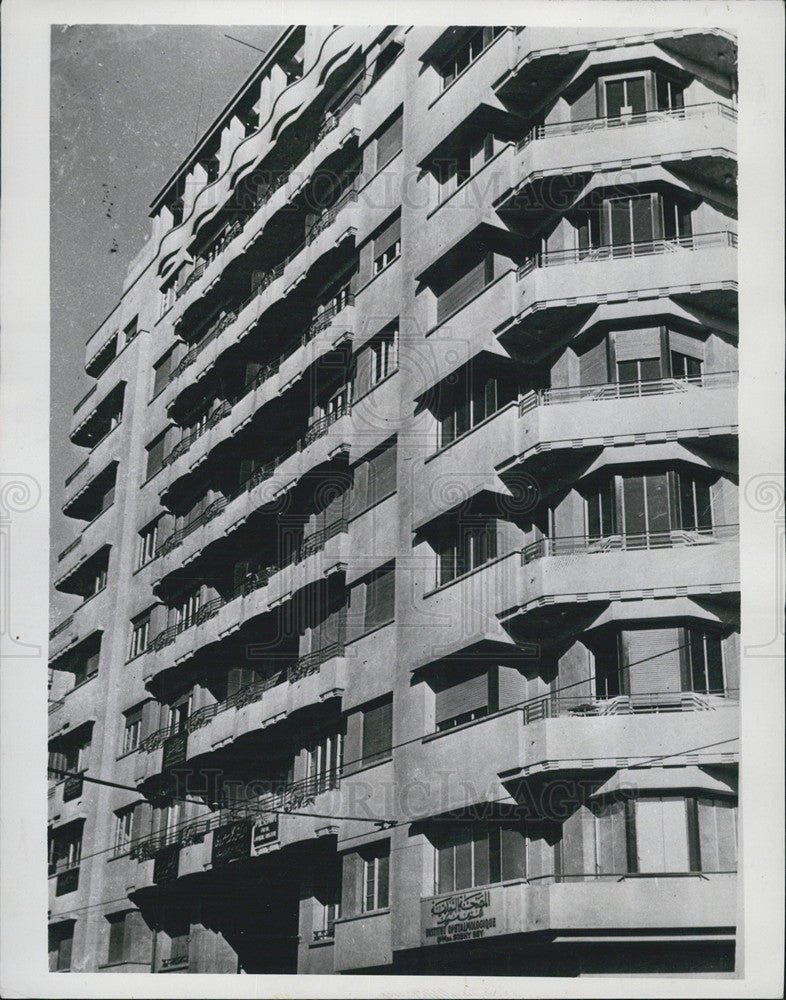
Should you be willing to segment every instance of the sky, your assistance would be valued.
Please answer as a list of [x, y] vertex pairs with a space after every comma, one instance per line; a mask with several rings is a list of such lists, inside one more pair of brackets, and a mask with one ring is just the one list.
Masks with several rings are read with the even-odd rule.
[[[87, 450], [73, 446], [68, 439], [74, 405], [94, 382], [83, 371], [86, 341], [119, 300], [128, 265], [150, 235], [149, 203], [192, 146], [263, 57], [262, 53], [224, 37], [228, 35], [266, 50], [281, 31], [281, 26], [95, 25], [53, 25], [51, 43], [50, 201], [51, 387], [51, 515], [50, 560], [56, 568], [58, 555], [85, 524], [60, 512], [66, 476], [86, 458]], [[55, 625], [79, 603], [79, 598], [50, 590], [50, 621]]]

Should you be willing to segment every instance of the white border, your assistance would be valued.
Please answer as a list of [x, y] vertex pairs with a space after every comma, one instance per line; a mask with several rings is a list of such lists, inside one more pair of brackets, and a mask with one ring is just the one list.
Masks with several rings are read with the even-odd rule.
[[[0, 425], [0, 509], [15, 475], [35, 476], [42, 490], [35, 508], [11, 514], [11, 531], [1, 539], [0, 601], [8, 601], [13, 635], [47, 649], [48, 535], [48, 393], [49, 389], [48, 234], [49, 34], [52, 23], [118, 23], [273, 24], [332, 21], [374, 23], [478, 23], [482, 21], [575, 26], [594, 23], [647, 28], [693, 25], [721, 26], [737, 34], [740, 46], [740, 326], [741, 500], [746, 484], [760, 483], [754, 504], [741, 504], [743, 648], [762, 644], [783, 627], [783, 208], [783, 6], [766, 0], [743, 2], [499, 2], [481, 6], [476, 2], [366, 2], [275, 4], [258, 0], [5, 0], [2, 25], [3, 115], [2, 325]], [[0, 830], [0, 995], [5, 996], [292, 996], [527, 996], [602, 997], [627, 995], [634, 989], [643, 996], [780, 996], [783, 988], [783, 680], [781, 656], [743, 658], [742, 741], [742, 820], [745, 866], [744, 974], [742, 978], [532, 979], [437, 977], [266, 977], [49, 974], [46, 969], [46, 918], [45, 841], [46, 654], [36, 658], [4, 657], [0, 678], [0, 751], [2, 763]], [[14, 653], [2, 635], [5, 653]]]

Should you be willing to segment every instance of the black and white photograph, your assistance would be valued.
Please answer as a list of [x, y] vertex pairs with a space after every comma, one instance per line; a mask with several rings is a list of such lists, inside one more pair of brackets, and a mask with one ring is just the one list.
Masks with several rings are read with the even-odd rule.
[[[535, 4], [351, 6], [344, 24], [322, 24], [345, 7], [281, 7], [241, 4], [156, 4], [12, 3], [3, 29], [4, 75], [23, 70], [13, 41], [29, 46], [40, 122], [18, 126], [27, 100], [5, 83], [4, 230], [5, 285], [2, 488], [3, 744], [3, 996], [626, 996], [778, 996], [783, 985], [783, 612], [784, 608], [782, 83], [762, 66], [784, 64], [780, 4]], [[14, 822], [22, 794], [33, 803], [26, 821]]]

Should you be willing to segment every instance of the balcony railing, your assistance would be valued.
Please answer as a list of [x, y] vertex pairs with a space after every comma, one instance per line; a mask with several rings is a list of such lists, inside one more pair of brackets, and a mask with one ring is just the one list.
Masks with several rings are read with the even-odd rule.
[[73, 413], [76, 414], [81, 407], [97, 390], [97, 383], [94, 383], [77, 403], [73, 408]]
[[169, 375], [168, 381], [172, 382], [182, 374], [197, 358], [206, 348], [214, 340], [237, 319], [240, 309], [230, 311], [219, 318], [213, 324], [195, 346], [191, 348]]
[[56, 700], [50, 700], [48, 703], [48, 714], [51, 715], [58, 711], [65, 703], [65, 698], [61, 698]]
[[183, 436], [180, 442], [175, 445], [172, 450], [163, 460], [164, 465], [170, 464], [188, 451], [193, 443], [207, 431], [213, 427], [226, 415], [231, 411], [231, 403], [225, 400], [221, 402], [192, 430]]
[[66, 487], [88, 466], [89, 459], [85, 459], [66, 479], [64, 484]]
[[704, 529], [676, 529], [665, 531], [636, 534], [611, 534], [600, 538], [586, 535], [543, 538], [530, 543], [521, 550], [522, 566], [540, 558], [578, 554], [587, 555], [623, 551], [646, 550], [713, 544], [738, 536], [738, 524], [726, 524]]
[[[339, 641], [303, 656], [289, 666], [263, 679], [242, 688], [231, 696], [223, 700], [196, 710], [186, 720], [185, 731], [190, 733], [210, 723], [214, 717], [230, 709], [238, 709], [261, 700], [265, 692], [284, 683], [297, 681], [318, 671], [322, 664], [335, 657], [343, 655], [345, 645]], [[163, 727], [148, 736], [138, 744], [137, 750], [151, 753], [164, 744], [172, 735], [171, 727]]]
[[717, 232], [655, 240], [634, 242], [626, 244], [608, 244], [596, 247], [578, 248], [539, 252], [519, 267], [518, 272], [519, 280], [536, 269], [560, 265], [643, 256], [677, 253], [684, 249], [695, 250], [717, 247], [738, 247], [737, 233], [726, 230]]
[[53, 630], [50, 631], [49, 636], [50, 640], [53, 639], [67, 629], [73, 622], [73, 615], [70, 615], [56, 626]]
[[114, 850], [114, 857], [127, 855], [141, 862], [154, 858], [156, 854], [164, 849], [174, 847], [180, 848], [202, 842], [206, 835], [220, 827], [245, 820], [250, 822], [267, 812], [273, 811], [286, 812], [299, 809], [312, 803], [317, 795], [339, 787], [341, 776], [340, 770], [336, 769], [298, 781], [258, 780], [255, 785], [269, 785], [271, 790], [244, 802], [218, 809], [207, 815], [154, 835], [137, 839], [127, 844], [118, 845]]
[[569, 716], [582, 717], [699, 711], [711, 711], [739, 701], [739, 689], [724, 689], [707, 693], [687, 691], [675, 691], [634, 694], [625, 694], [604, 698], [581, 695], [548, 695], [526, 702], [523, 707], [524, 725], [547, 719]]
[[58, 558], [58, 562], [61, 562], [69, 553], [77, 548], [82, 542], [82, 536], [80, 535], [70, 543], [63, 551], [59, 553]]
[[710, 373], [682, 378], [673, 377], [648, 381], [606, 383], [584, 386], [575, 386], [531, 391], [525, 394], [520, 401], [519, 408], [520, 416], [539, 406], [562, 404], [588, 400], [606, 400], [690, 392], [693, 388], [710, 389], [723, 389], [736, 387], [738, 380], [738, 373], [734, 371]]
[[677, 120], [715, 115], [736, 122], [737, 114], [736, 108], [721, 102], [709, 102], [676, 109], [651, 110], [639, 114], [615, 117], [599, 117], [567, 122], [560, 122], [535, 126], [517, 143], [519, 151], [532, 142], [545, 138], [627, 127], [661, 121]]
[[176, 299], [180, 298], [201, 278], [209, 264], [223, 253], [227, 248], [243, 230], [246, 223], [297, 171], [305, 160], [328, 134], [338, 127], [341, 120], [350, 108], [360, 103], [362, 94], [354, 93], [334, 111], [326, 115], [314, 139], [296, 165], [279, 174], [256, 195], [251, 204], [245, 219], [232, 222], [208, 249], [201, 254], [190, 273], [176, 293]]
[[223, 603], [223, 599], [219, 597], [203, 604], [195, 614], [187, 616], [181, 621], [165, 629], [154, 638], [146, 649], [156, 651], [173, 643], [178, 636], [188, 629], [204, 623], [217, 615]]

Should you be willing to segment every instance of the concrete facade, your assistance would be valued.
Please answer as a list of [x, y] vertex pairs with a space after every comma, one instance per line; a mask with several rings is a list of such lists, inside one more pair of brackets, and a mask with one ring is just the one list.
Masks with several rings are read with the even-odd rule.
[[290, 27], [153, 201], [151, 238], [131, 267], [118, 305], [87, 342], [85, 369], [97, 382], [75, 409], [71, 437], [83, 457], [63, 489], [64, 508], [79, 532], [57, 562], [56, 587], [83, 600], [50, 636], [50, 968], [64, 971], [533, 974], [727, 972], [735, 968], [739, 651], [735, 40], [721, 31]]

